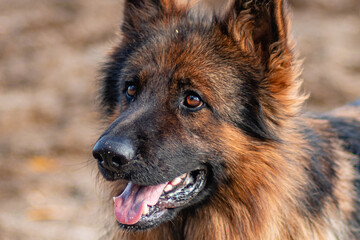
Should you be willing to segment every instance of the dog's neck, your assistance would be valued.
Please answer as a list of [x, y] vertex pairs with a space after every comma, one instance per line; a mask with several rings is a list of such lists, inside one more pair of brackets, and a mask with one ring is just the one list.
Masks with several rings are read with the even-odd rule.
[[[235, 181], [230, 181], [229, 186], [219, 187], [209, 200], [209, 202], [195, 208], [183, 210], [175, 219], [151, 230], [133, 233], [124, 232], [118, 233], [113, 239], [143, 240], [148, 239], [188, 240], [193, 239], [220, 239], [224, 240], [243, 239], [351, 239], [349, 227], [344, 224], [346, 216], [340, 216], [339, 211], [346, 214], [352, 212], [346, 207], [354, 205], [350, 202], [338, 206], [335, 202], [329, 201], [328, 205], [317, 208], [313, 203], [327, 197], [326, 193], [321, 192], [322, 186], [327, 191], [326, 182], [331, 181], [338, 181], [340, 187], [332, 189], [332, 194], [340, 197], [348, 194], [353, 180], [348, 177], [353, 169], [351, 161], [344, 161], [340, 164], [336, 163], [331, 167], [326, 159], [327, 155], [333, 159], [344, 159], [343, 153], [338, 147], [338, 143], [329, 141], [330, 136], [323, 135], [322, 128], [326, 128], [326, 122], [319, 120], [302, 119], [301, 121], [303, 131], [292, 136], [293, 140], [286, 138], [286, 145], [266, 146], [258, 146], [262, 148], [268, 147], [269, 151], [254, 150], [253, 159], [246, 159], [253, 164], [255, 160], [260, 166], [253, 177], [251, 171], [241, 172], [246, 166], [237, 165], [245, 159], [234, 159], [232, 171], [240, 171], [235, 175], [243, 176]], [[280, 155], [272, 156], [271, 147], [276, 147]], [[331, 176], [334, 167], [340, 168], [336, 177]], [[276, 166], [271, 164], [272, 157], [277, 157]], [[327, 153], [323, 152], [325, 148], [333, 150]], [[230, 152], [242, 151], [240, 149], [234, 149]], [[316, 126], [316, 132], [309, 126]], [[299, 138], [303, 140], [303, 144], [299, 144]], [[244, 195], [251, 196], [248, 200]], [[300, 159], [293, 159], [296, 155]], [[228, 199], [221, 199], [226, 195]], [[281, 164], [278, 159], [283, 159]], [[345, 157], [351, 159], [351, 155]], [[309, 199], [310, 196], [317, 199]], [[229, 159], [234, 157], [229, 155]], [[253, 178], [253, 182], [248, 180]]]

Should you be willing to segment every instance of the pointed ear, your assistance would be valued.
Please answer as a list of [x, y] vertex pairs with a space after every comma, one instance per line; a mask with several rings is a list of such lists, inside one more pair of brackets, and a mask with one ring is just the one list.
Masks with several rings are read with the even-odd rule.
[[188, 0], [126, 0], [124, 6], [124, 18], [122, 26], [122, 33], [129, 38], [138, 36], [139, 33], [145, 33], [151, 28], [151, 24], [156, 24], [157, 20], [163, 20], [170, 16], [181, 15], [185, 10], [188, 5]]
[[[288, 50], [288, 26], [289, 24], [286, 0], [228, 0], [226, 4], [222, 3], [224, 10], [215, 10], [218, 21], [226, 27], [228, 32], [235, 40], [239, 42], [244, 50], [256, 52], [256, 55], [261, 58], [262, 63], [268, 63], [272, 53], [279, 50], [283, 51]], [[209, 0], [205, 0], [211, 2], [221, 2], [223, 1]]]
[[155, 19], [153, 18], [159, 17], [161, 10], [160, 0], [126, 0], [124, 4], [124, 17], [122, 25], [122, 32], [125, 36], [130, 38], [135, 36], [133, 35], [139, 32], [144, 28], [145, 24], [149, 23], [151, 21]]
[[[296, 54], [293, 50], [294, 45], [289, 33], [289, 27], [290, 23], [288, 15], [287, 0], [227, 0], [228, 4], [225, 10], [214, 10], [216, 18], [223, 32], [229, 35], [238, 45], [242, 52], [255, 61], [253, 62], [264, 75], [259, 83], [261, 91], [262, 98], [261, 102], [263, 114], [270, 120], [269, 124], [279, 124], [280, 119], [286, 119], [297, 114], [303, 101], [308, 97], [300, 93], [301, 80], [298, 78], [300, 74], [300, 62], [296, 61]], [[204, 0], [210, 2], [216, 2], [219, 0]]]
[[[290, 49], [288, 49], [288, 26], [289, 24], [287, 14], [287, 6], [285, 6], [285, 0], [275, 0], [271, 1], [255, 1], [254, 10], [254, 28], [252, 36], [255, 46], [259, 46], [259, 51], [261, 52], [263, 61], [268, 62], [269, 59], [274, 50], [286, 51]], [[255, 5], [259, 3], [259, 6]]]

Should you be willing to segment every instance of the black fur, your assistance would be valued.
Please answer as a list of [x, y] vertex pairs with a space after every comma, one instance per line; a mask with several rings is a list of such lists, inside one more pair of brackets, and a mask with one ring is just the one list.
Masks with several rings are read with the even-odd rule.
[[309, 163], [309, 168], [305, 170], [310, 180], [306, 187], [305, 192], [306, 199], [302, 201], [307, 211], [304, 215], [316, 215], [320, 214], [322, 209], [324, 205], [324, 201], [328, 201], [327, 197], [333, 198], [334, 181], [336, 178], [336, 166], [334, 161], [334, 157], [332, 151], [326, 148], [330, 143], [331, 140], [316, 133], [311, 129], [303, 125], [303, 133], [305, 136], [305, 138], [308, 142], [308, 149], [303, 149], [311, 156], [311, 160]]
[[[324, 115], [310, 117], [329, 121], [330, 129], [313, 129], [303, 123], [297, 123], [297, 130], [284, 128], [299, 120], [295, 108], [295, 100], [287, 96], [295, 81], [289, 73], [293, 66], [292, 51], [286, 46], [286, 26], [279, 25], [275, 10], [277, 3], [281, 4], [280, 11], [284, 9], [283, 2], [265, 1], [249, 1], [249, 6], [243, 1], [235, 1], [233, 10], [223, 19], [212, 17], [194, 17], [186, 12], [167, 16], [159, 1], [155, 0], [147, 2], [146, 11], [139, 15], [146, 1], [126, 1], [125, 21], [122, 27], [123, 39], [121, 44], [116, 48], [103, 68], [103, 86], [101, 93], [104, 112], [109, 116], [115, 113], [117, 118], [99, 139], [127, 139], [135, 153], [113, 172], [99, 164], [99, 169], [107, 180], [122, 179], [143, 186], [156, 185], [169, 182], [185, 173], [190, 174], [200, 169], [207, 173], [206, 187], [192, 200], [177, 208], [169, 208], [165, 218], [140, 226], [121, 226], [126, 229], [147, 229], [172, 219], [185, 224], [181, 217], [192, 216], [194, 209], [206, 209], [206, 204], [216, 198], [219, 205], [231, 209], [224, 195], [220, 200], [213, 196], [227, 188], [235, 188], [245, 196], [234, 195], [233, 204], [245, 205], [250, 214], [252, 225], [261, 225], [261, 213], [265, 211], [262, 207], [259, 192], [263, 189], [263, 194], [276, 192], [265, 181], [282, 177], [278, 172], [265, 171], [278, 168], [276, 159], [262, 159], [255, 152], [267, 157], [282, 156], [285, 160], [279, 158], [279, 171], [295, 166], [306, 176], [283, 176], [295, 181], [295, 185], [304, 192], [303, 198], [296, 199], [294, 214], [310, 220], [325, 218], [327, 204], [339, 205], [334, 192], [339, 169], [337, 155], [331, 148], [337, 145], [337, 138], [343, 141], [346, 150], [360, 157], [360, 123], [353, 120], [330, 117]], [[239, 39], [226, 27], [230, 20], [240, 14], [247, 7], [251, 8], [244, 18], [253, 21], [253, 26], [245, 31], [250, 39]], [[203, 103], [201, 108], [191, 109], [183, 103], [189, 93], [198, 95]], [[135, 86], [136, 94], [130, 99], [126, 94], [128, 86]], [[271, 54], [277, 61], [273, 64], [281, 64], [280, 70], [271, 69]], [[238, 47], [241, 40], [248, 44], [253, 52]], [[287, 149], [285, 140], [291, 139], [291, 144], [297, 149]], [[233, 166], [239, 167], [232, 177], [228, 174]], [[234, 136], [247, 142], [235, 142]], [[235, 233], [243, 226], [239, 223], [240, 227], [234, 225]], [[299, 147], [294, 136], [301, 138]], [[225, 216], [241, 222], [236, 216]], [[351, 105], [360, 107], [360, 100]], [[256, 175], [262, 171], [270, 176]], [[176, 238], [182, 239], [183, 229]], [[355, 181], [355, 185], [360, 188], [360, 181]], [[245, 176], [245, 181], [235, 182]], [[293, 138], [282, 136], [294, 134]], [[173, 219], [178, 213], [180, 218]], [[355, 166], [360, 170], [360, 163]]]

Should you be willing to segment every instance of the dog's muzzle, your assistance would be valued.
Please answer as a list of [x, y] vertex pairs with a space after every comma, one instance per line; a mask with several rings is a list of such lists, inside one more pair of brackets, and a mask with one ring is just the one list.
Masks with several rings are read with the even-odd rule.
[[114, 137], [108, 136], [102, 136], [96, 143], [94, 147], [92, 152], [94, 157], [98, 162], [99, 166], [103, 168], [109, 172], [113, 174], [118, 173], [121, 167], [129, 163], [133, 159], [135, 154], [134, 152], [134, 148], [130, 141], [125, 138]]

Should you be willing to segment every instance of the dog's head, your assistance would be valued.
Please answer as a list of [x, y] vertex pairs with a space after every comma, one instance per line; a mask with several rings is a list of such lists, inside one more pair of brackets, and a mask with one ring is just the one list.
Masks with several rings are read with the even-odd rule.
[[98, 167], [105, 179], [111, 181], [125, 180], [128, 184], [124, 190], [119, 187], [115, 201], [115, 215], [121, 227], [128, 229], [148, 229], [173, 218], [181, 211], [195, 205], [204, 204], [235, 181], [232, 176], [236, 172], [244, 182], [241, 191], [249, 192], [263, 171], [260, 163], [251, 164], [257, 153], [257, 147], [279, 140], [281, 133], [278, 129], [290, 117], [296, 113], [296, 99], [293, 69], [293, 58], [288, 38], [286, 7], [283, 0], [228, 1], [219, 5], [220, 1], [206, 1], [202, 3], [191, 1], [149, 0], [127, 0], [125, 6], [121, 42], [114, 50], [103, 70], [101, 97], [105, 113], [115, 119], [95, 144], [93, 155], [98, 161]]

